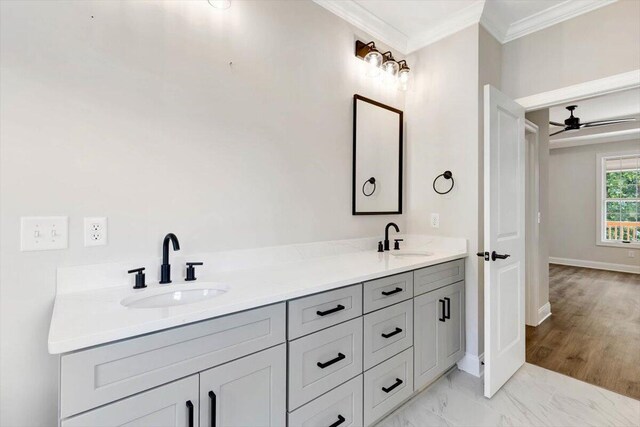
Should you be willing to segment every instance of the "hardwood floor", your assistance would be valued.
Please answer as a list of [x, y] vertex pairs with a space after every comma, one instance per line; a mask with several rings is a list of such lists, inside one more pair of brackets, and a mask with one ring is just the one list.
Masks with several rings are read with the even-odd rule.
[[527, 348], [525, 361], [640, 400], [640, 275], [557, 265], [551, 264], [550, 270], [549, 298], [553, 315], [536, 328], [527, 326], [526, 333]]

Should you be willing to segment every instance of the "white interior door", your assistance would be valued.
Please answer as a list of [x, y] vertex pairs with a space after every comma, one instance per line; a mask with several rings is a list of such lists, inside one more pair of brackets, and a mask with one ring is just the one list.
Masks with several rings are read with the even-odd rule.
[[490, 85], [485, 85], [484, 93], [484, 258], [485, 362], [484, 395], [490, 397], [525, 363], [525, 156], [526, 150], [524, 108]]

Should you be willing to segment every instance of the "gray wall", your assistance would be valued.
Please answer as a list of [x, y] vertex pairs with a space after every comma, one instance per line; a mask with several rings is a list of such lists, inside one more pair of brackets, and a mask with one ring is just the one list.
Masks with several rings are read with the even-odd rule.
[[[409, 57], [408, 62], [421, 72], [415, 75], [412, 90], [407, 93], [406, 106], [412, 117], [407, 123], [407, 216], [408, 226], [412, 231], [438, 235], [463, 237], [469, 240], [469, 251], [474, 252], [478, 246], [478, 216], [479, 210], [478, 175], [479, 171], [478, 108], [478, 44], [479, 25], [474, 25], [422, 49]], [[466, 352], [475, 355], [479, 355], [479, 334], [482, 328], [479, 318], [478, 262], [476, 257], [468, 257], [466, 267]], [[446, 170], [452, 170], [456, 185], [448, 195], [438, 195], [431, 189], [434, 178]], [[440, 213], [440, 228], [436, 229], [430, 226], [430, 213]]]
[[[549, 193], [550, 215], [549, 250], [550, 256], [575, 260], [640, 266], [640, 250], [634, 249], [596, 246], [597, 197], [596, 188], [598, 174], [596, 166], [596, 155], [610, 153], [629, 151], [640, 151], [640, 140], [598, 144], [551, 150], [549, 161], [550, 188]], [[628, 257], [628, 251], [635, 252], [635, 258]]]
[[[46, 1], [0, 2], [1, 103], [0, 108], [0, 260], [0, 316], [2, 345], [0, 351], [0, 424], [4, 426], [52, 426], [56, 421], [57, 358], [47, 354], [47, 335], [55, 291], [55, 267], [159, 256], [161, 239], [169, 230], [179, 235], [185, 253], [313, 241], [381, 235], [384, 224], [393, 218], [405, 232], [404, 217], [352, 217], [351, 212], [352, 95], [356, 92], [403, 109], [404, 94], [363, 77], [362, 62], [353, 56], [354, 28], [313, 2], [237, 1], [226, 11], [215, 10], [205, 0], [164, 2]], [[19, 216], [67, 214], [70, 218], [69, 250], [19, 253]], [[84, 248], [81, 226], [84, 215], [109, 217], [109, 246]]]
[[634, 70], [640, 69], [640, 50], [637, 45], [640, 38], [640, 0], [620, 0], [612, 4], [555, 25], [507, 43], [503, 47], [503, 91], [514, 99]]

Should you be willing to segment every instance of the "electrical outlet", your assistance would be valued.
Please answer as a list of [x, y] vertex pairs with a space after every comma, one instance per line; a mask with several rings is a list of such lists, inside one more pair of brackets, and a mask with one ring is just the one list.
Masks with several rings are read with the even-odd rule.
[[68, 217], [21, 217], [21, 251], [36, 251], [60, 249], [64, 249], [68, 247]]
[[434, 228], [439, 228], [439, 214], [437, 213], [432, 213], [431, 216], [431, 227]]
[[92, 217], [90, 218], [84, 218], [84, 244], [86, 247], [91, 246], [99, 246], [107, 244], [107, 217]]
[[631, 258], [635, 258], [635, 251], [631, 250], [629, 251], [628, 252], [628, 257]]

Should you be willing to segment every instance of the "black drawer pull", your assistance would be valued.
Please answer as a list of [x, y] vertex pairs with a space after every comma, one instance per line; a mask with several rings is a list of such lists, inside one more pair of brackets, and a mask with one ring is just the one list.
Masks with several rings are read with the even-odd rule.
[[450, 298], [448, 297], [444, 297], [444, 299], [446, 302], [446, 313], [444, 314], [444, 318], [446, 319], [450, 319], [450, 313], [451, 309], [450, 304]]
[[389, 338], [398, 334], [402, 332], [404, 330], [400, 329], [402, 328], [396, 327], [394, 331], [386, 334], [384, 333], [380, 334], [385, 338]]
[[382, 387], [382, 391], [386, 392], [384, 393], [388, 393], [390, 392], [394, 389], [401, 385], [403, 382], [401, 379], [397, 378], [396, 377], [396, 382], [388, 388]]
[[403, 291], [403, 289], [399, 287], [396, 287], [394, 290], [390, 291], [381, 291], [382, 295], [387, 296], [395, 294]]
[[438, 321], [444, 322], [446, 321], [446, 317], [444, 317], [445, 309], [445, 301], [441, 299], [440, 298], [439, 302], [441, 305], [441, 309], [442, 317], [439, 317]]
[[210, 425], [211, 427], [215, 427], [216, 426], [217, 410], [217, 399], [216, 394], [212, 391], [208, 391], [208, 395], [210, 399], [211, 407], [211, 414]]
[[318, 311], [316, 312], [318, 316], [323, 316], [331, 314], [345, 309], [345, 306], [344, 306], [340, 304], [335, 307], [335, 308], [324, 311]]
[[338, 356], [335, 358], [326, 362], [317, 362], [317, 366], [323, 369], [336, 363], [346, 358], [345, 354], [339, 353], [338, 352]]
[[193, 404], [189, 399], [186, 403], [186, 405], [188, 409], [188, 427], [194, 427], [194, 406]]
[[328, 427], [336, 427], [343, 423], [346, 419], [341, 415], [338, 415], [338, 421], [335, 422]]

